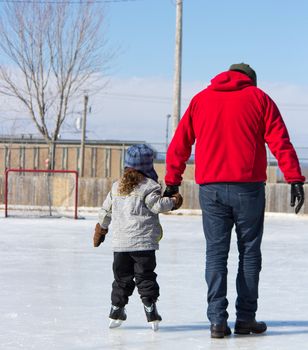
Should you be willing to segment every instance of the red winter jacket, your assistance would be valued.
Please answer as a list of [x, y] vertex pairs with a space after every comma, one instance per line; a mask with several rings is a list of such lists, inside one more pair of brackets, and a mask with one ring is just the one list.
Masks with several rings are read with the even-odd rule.
[[278, 164], [284, 175], [287, 182], [304, 182], [297, 156], [289, 138], [288, 132], [278, 109], [270, 97], [254, 85], [251, 79], [243, 73], [232, 71], [227, 71], [216, 76], [209, 86], [194, 97], [179, 124], [167, 152], [167, 170], [165, 181], [167, 185], [177, 185], [181, 183], [183, 173], [186, 166], [186, 162], [190, 156], [192, 146], [196, 140], [195, 153], [195, 180], [199, 184], [218, 182], [261, 182], [266, 180], [266, 170], [267, 164], [265, 143], [267, 143], [272, 153], [278, 159]]

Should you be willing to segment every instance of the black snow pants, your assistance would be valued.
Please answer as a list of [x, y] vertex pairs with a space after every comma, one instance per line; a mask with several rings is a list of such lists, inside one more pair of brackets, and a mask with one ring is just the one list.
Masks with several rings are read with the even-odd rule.
[[159, 286], [156, 280], [157, 275], [154, 271], [156, 266], [156, 261], [155, 250], [150, 250], [148, 251], [120, 252], [114, 252], [113, 270], [114, 276], [114, 281], [112, 285], [112, 290], [111, 297], [112, 305], [122, 307], [128, 303], [128, 299], [133, 293], [135, 286], [137, 286], [138, 292], [143, 300], [155, 302], [159, 295]]

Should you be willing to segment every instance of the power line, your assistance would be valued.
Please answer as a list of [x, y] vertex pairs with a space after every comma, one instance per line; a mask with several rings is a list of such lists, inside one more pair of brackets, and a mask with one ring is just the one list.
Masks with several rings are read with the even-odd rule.
[[156, 101], [164, 102], [168, 102], [172, 101], [172, 97], [159, 96], [151, 95], [134, 94], [118, 93], [103, 92], [102, 95], [113, 98], [121, 98], [135, 100], [139, 100], [153, 102], [158, 102]]
[[[172, 102], [172, 97], [170, 96], [149, 95], [141, 94], [114, 93], [110, 92], [102, 92], [102, 95], [106, 98], [115, 98], [121, 100], [128, 100], [144, 102], [153, 102], [168, 103]], [[278, 107], [282, 110], [282, 109], [292, 111], [304, 111], [308, 110], [308, 104], [302, 103], [286, 103], [282, 102], [282, 103], [277, 102]], [[191, 97], [182, 97], [182, 102], [189, 102], [191, 99]]]

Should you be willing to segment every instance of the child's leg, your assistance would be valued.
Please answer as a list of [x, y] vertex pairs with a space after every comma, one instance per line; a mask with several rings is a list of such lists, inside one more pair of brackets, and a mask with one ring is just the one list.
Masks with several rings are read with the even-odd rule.
[[131, 257], [129, 252], [114, 252], [113, 270], [114, 276], [114, 281], [112, 285], [112, 290], [111, 297], [112, 305], [120, 307], [124, 307], [128, 303], [128, 299], [132, 294], [134, 290], [135, 286], [134, 277], [134, 261]]
[[154, 271], [156, 266], [155, 250], [150, 251], [134, 252], [132, 256], [135, 261], [134, 272], [135, 270], [135, 281], [141, 298], [144, 305], [144, 309], [148, 323], [149, 321], [154, 332], [158, 330], [158, 324], [162, 319], [157, 310], [156, 306], [156, 302], [159, 295], [159, 286], [156, 280], [157, 275]]
[[138, 291], [142, 300], [146, 304], [151, 304], [156, 301], [159, 296], [159, 286], [156, 280], [157, 276], [158, 275], [154, 272], [156, 265], [155, 249], [150, 251], [141, 251], [130, 253], [135, 262], [134, 267], [135, 280]]

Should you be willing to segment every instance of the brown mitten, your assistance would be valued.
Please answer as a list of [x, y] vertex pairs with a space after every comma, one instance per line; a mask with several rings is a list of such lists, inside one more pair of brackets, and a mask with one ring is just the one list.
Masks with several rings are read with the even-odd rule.
[[107, 234], [108, 230], [101, 227], [99, 223], [97, 223], [95, 227], [95, 233], [94, 231], [93, 241], [94, 247], [98, 247], [105, 239], [105, 235]]
[[177, 194], [172, 195], [172, 199], [173, 198], [175, 199], [174, 204], [174, 206], [172, 210], [175, 210], [180, 208], [183, 202], [183, 198], [180, 193], [175, 193]]

